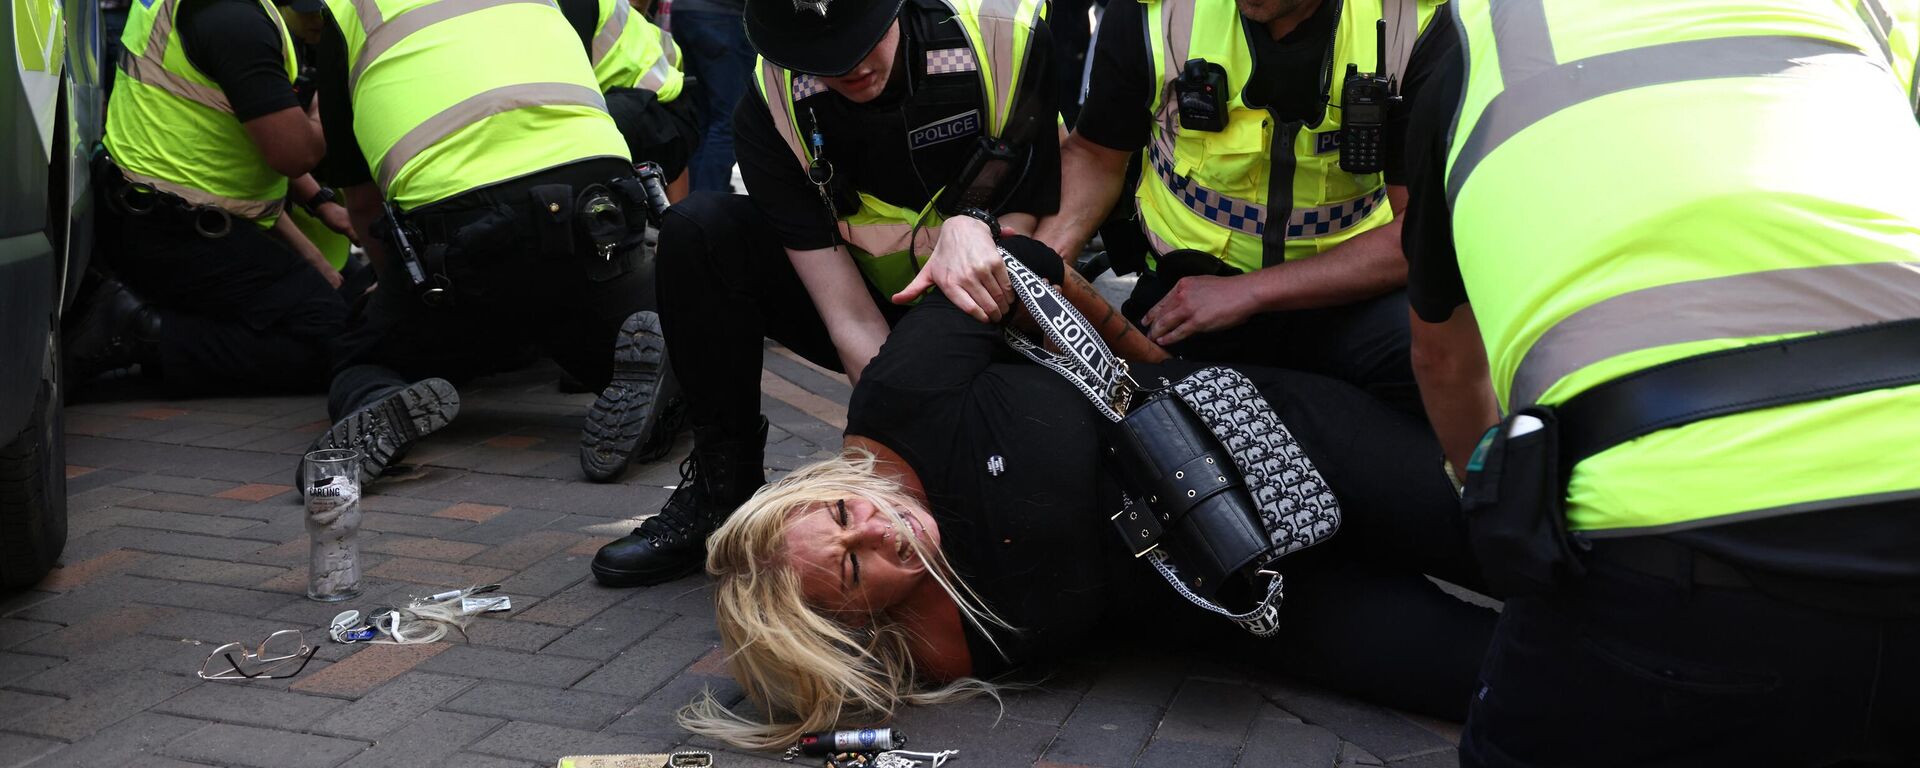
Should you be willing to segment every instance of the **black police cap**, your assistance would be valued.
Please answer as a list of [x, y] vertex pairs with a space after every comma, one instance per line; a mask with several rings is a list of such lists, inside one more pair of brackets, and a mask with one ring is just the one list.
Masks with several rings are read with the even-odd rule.
[[839, 76], [851, 71], [873, 48], [885, 34], [899, 14], [904, 0], [747, 0], [744, 15], [748, 39], [756, 51], [774, 64], [793, 71], [821, 76]]

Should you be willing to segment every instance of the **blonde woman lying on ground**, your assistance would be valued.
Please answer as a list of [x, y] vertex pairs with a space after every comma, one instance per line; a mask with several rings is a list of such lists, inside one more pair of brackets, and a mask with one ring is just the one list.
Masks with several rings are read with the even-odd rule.
[[[991, 680], [1017, 670], [1043, 670], [1048, 662], [1121, 644], [1199, 654], [1305, 678], [1388, 705], [1460, 720], [1496, 616], [1443, 594], [1422, 573], [1467, 583], [1476, 580], [1453, 493], [1427, 426], [1338, 381], [1296, 372], [1246, 368], [1342, 502], [1344, 526], [1334, 540], [1281, 561], [1288, 587], [1279, 636], [1261, 640], [1185, 602], [1125, 550], [1108, 523], [1120, 491], [1099, 465], [1095, 409], [1058, 374], [1007, 353], [997, 328], [972, 320], [935, 291], [901, 322], [854, 390], [843, 454], [798, 470], [754, 494], [709, 540], [708, 571], [717, 577], [716, 616], [732, 673], [751, 702], [744, 716], [707, 697], [681, 711], [683, 726], [745, 748], [783, 749], [804, 732], [886, 721], [904, 705], [937, 704], [993, 692]], [[1006, 247], [1058, 284], [1062, 262], [1037, 242], [1013, 237]], [[1171, 360], [1133, 366], [1137, 376], [1182, 376], [1199, 365]]]

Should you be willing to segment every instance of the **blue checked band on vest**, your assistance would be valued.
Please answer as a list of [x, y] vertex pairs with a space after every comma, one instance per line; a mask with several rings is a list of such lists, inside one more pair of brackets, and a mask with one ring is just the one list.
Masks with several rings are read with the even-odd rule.
[[[1214, 224], [1258, 237], [1264, 235], [1267, 216], [1266, 206], [1229, 196], [1197, 184], [1175, 172], [1170, 152], [1157, 140], [1148, 146], [1149, 159], [1162, 183], [1195, 214]], [[1320, 207], [1291, 211], [1284, 236], [1289, 239], [1312, 238], [1341, 232], [1366, 219], [1384, 200], [1386, 191], [1383, 187], [1360, 197]]]
[[925, 55], [926, 73], [930, 75], [960, 73], [977, 71], [978, 65], [973, 51], [969, 47], [928, 50]]

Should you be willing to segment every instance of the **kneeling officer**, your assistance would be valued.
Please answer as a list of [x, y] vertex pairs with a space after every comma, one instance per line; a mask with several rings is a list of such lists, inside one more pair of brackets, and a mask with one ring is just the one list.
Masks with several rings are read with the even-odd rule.
[[508, 352], [531, 342], [583, 383], [606, 388], [590, 412], [582, 447], [582, 466], [594, 480], [616, 476], [655, 421], [664, 351], [645, 278], [636, 271], [645, 209], [625, 142], [609, 115], [586, 53], [560, 10], [550, 3], [471, 4], [440, 0], [332, 0], [330, 28], [318, 54], [323, 123], [332, 143], [327, 177], [349, 185], [350, 214], [358, 231], [373, 233], [368, 246], [381, 278], [369, 306], [340, 343], [328, 405], [334, 424], [315, 447], [358, 447], [364, 453], [362, 477], [376, 477], [423, 435], [445, 425], [459, 408], [450, 382], [498, 371], [516, 362]]

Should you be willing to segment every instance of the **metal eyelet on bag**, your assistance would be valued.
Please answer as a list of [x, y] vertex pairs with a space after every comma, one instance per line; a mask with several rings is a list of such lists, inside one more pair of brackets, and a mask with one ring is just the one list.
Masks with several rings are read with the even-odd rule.
[[1216, 478], [1218, 482], [1223, 483], [1227, 482], [1226, 481], [1224, 477], [1225, 476], [1220, 476]]
[[1190, 490], [1186, 492], [1188, 498], [1192, 498], [1196, 496], [1196, 490]]
[[1177, 470], [1175, 474], [1175, 479], [1184, 479], [1184, 471]]
[[1157, 496], [1149, 495], [1149, 503], [1157, 503]]
[[1208, 456], [1205, 460], [1206, 464], [1211, 464], [1215, 463], [1214, 459]]

